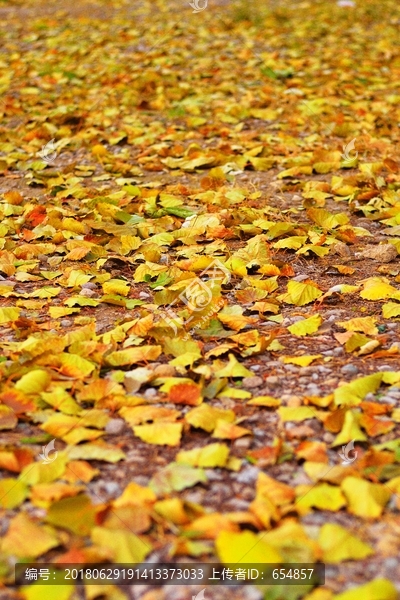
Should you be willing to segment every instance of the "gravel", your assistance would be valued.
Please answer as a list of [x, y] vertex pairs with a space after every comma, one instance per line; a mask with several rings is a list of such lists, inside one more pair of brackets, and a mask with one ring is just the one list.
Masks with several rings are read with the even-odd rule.
[[356, 365], [350, 364], [346, 364], [341, 368], [341, 372], [344, 374], [353, 375], [357, 374], [359, 371], [358, 367]]
[[265, 379], [265, 381], [266, 383], [272, 386], [279, 384], [279, 378], [276, 376], [270, 376]]
[[242, 381], [242, 386], [246, 389], [250, 389], [260, 387], [264, 382], [263, 378], [258, 376], [254, 376], [250, 377], [245, 377]]
[[110, 435], [116, 435], [121, 433], [124, 428], [126, 422], [122, 419], [115, 418], [117, 419], [110, 419], [106, 425], [105, 428], [106, 433]]
[[250, 466], [243, 469], [237, 474], [236, 479], [238, 482], [246, 484], [250, 484], [254, 483], [257, 479], [260, 471], [256, 466]]

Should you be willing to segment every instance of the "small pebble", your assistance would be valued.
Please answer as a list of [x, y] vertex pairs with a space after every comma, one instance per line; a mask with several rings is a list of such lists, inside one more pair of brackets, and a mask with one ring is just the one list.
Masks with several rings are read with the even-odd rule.
[[359, 371], [358, 367], [356, 365], [350, 364], [346, 364], [341, 368], [341, 372], [344, 374], [353, 375], [357, 374]]
[[139, 298], [142, 299], [147, 299], [151, 298], [151, 294], [142, 291], [142, 292], [139, 293]]
[[117, 419], [110, 419], [106, 425], [105, 428], [106, 433], [112, 435], [116, 435], [120, 433], [123, 429], [125, 425], [125, 421], [122, 419], [115, 418]]
[[310, 277], [306, 274], [301, 274], [294, 277], [291, 279], [294, 281], [301, 282], [309, 278]]
[[210, 468], [205, 470], [207, 478], [210, 481], [217, 481], [222, 479], [222, 474], [213, 469]]
[[251, 466], [243, 468], [238, 474], [237, 473], [236, 479], [238, 482], [246, 484], [250, 484], [256, 481], [258, 477], [260, 470], [255, 466]]
[[94, 290], [86, 288], [82, 288], [79, 294], [79, 295], [85, 297], [92, 298], [90, 297], [96, 296], [96, 292]]
[[320, 388], [314, 384], [309, 384], [306, 389], [308, 394], [313, 396], [317, 396], [317, 397], [322, 395], [322, 392]]
[[264, 382], [261, 376], [252, 376], [250, 377], [245, 377], [242, 381], [242, 386], [246, 389], [250, 389], [258, 387], [262, 385], [263, 385]]
[[61, 327], [63, 328], [67, 328], [73, 325], [73, 322], [69, 319], [62, 319], [60, 322]]
[[106, 482], [101, 482], [101, 484], [106, 493], [110, 495], [116, 495], [121, 493], [121, 489], [119, 484], [117, 482], [109, 481], [104, 481]]
[[328, 432], [325, 432], [323, 436], [323, 441], [329, 444], [332, 443], [335, 438], [335, 437], [332, 433]]
[[82, 289], [88, 289], [95, 290], [97, 289], [97, 285], [95, 283], [91, 282], [87, 282], [82, 285]]
[[332, 350], [334, 356], [340, 356], [344, 354], [344, 349], [341, 347], [337, 347]]
[[265, 382], [269, 384], [270, 385], [274, 386], [278, 384], [279, 382], [279, 378], [276, 376], [270, 376], [266, 378]]
[[250, 437], [244, 437], [237, 439], [234, 443], [234, 447], [238, 449], [242, 448], [245, 449], [249, 447], [252, 441]]
[[390, 396], [388, 395], [384, 395], [386, 396], [381, 396], [379, 400], [381, 404], [382, 403], [385, 403], [393, 405], [395, 405], [398, 403], [398, 399]]
[[150, 399], [155, 397], [156, 395], [157, 397], [157, 390], [154, 388], [149, 388], [144, 392], [144, 396], [146, 399]]
[[398, 566], [398, 559], [394, 557], [389, 557], [384, 560], [385, 567], [388, 569], [396, 569]]

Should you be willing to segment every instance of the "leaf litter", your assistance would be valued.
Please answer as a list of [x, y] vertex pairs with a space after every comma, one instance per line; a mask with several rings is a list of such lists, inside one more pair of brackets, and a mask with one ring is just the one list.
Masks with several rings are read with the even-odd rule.
[[[398, 146], [399, 98], [396, 2], [387, 1], [384, 14], [377, 4], [286, 2], [261, 8], [220, 2], [192, 16], [190, 7], [166, 3], [131, 6], [119, 1], [71, 6], [4, 2], [0, 10], [7, 25], [2, 52], [0, 170], [2, 174], [0, 240], [0, 448], [1, 582], [13, 599], [44, 597], [40, 583], [17, 591], [12, 585], [14, 560], [137, 563], [156, 555], [170, 561], [195, 560], [286, 562], [326, 562], [326, 585], [313, 588], [263, 586], [257, 591], [214, 590], [222, 598], [254, 593], [266, 599], [347, 600], [365, 595], [374, 600], [393, 600], [398, 590], [400, 387], [398, 320], [400, 316], [400, 212]], [[143, 590], [143, 599], [168, 598], [177, 590]], [[123, 599], [131, 593], [113, 586], [100, 590], [107, 598]], [[80, 597], [70, 586], [57, 586], [57, 599]], [[353, 456], [339, 453], [352, 442]], [[85, 589], [87, 599], [101, 593]]]

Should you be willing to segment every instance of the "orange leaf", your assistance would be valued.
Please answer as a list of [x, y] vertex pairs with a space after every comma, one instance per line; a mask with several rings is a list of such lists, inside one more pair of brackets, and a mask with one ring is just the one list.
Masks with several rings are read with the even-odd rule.
[[168, 397], [170, 402], [177, 404], [184, 404], [192, 406], [197, 406], [202, 403], [201, 391], [198, 385], [193, 384], [185, 383], [175, 385], [170, 388]]
[[219, 418], [217, 421], [216, 427], [212, 435], [212, 437], [223, 439], [229, 439], [234, 440], [238, 438], [242, 437], [246, 435], [251, 435], [251, 431], [242, 427], [233, 424]]
[[374, 437], [385, 434], [393, 430], [395, 426], [394, 422], [390, 420], [381, 420], [367, 414], [361, 414], [359, 421], [360, 426], [366, 431], [368, 435]]
[[0, 394], [0, 402], [9, 407], [17, 414], [33, 411], [37, 406], [30, 400], [21, 392], [14, 389], [15, 390], [7, 390]]

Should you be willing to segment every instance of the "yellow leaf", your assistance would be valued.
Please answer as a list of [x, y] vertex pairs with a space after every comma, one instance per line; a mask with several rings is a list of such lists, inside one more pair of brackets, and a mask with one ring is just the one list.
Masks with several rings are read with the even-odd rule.
[[15, 385], [15, 389], [16, 389], [28, 395], [31, 394], [36, 395], [44, 390], [50, 384], [51, 378], [49, 374], [43, 370], [35, 369], [22, 376], [19, 380]]
[[55, 319], [79, 312], [79, 309], [75, 309], [56, 306], [49, 308], [49, 313], [52, 319]]
[[149, 425], [141, 425], [133, 427], [134, 434], [143, 441], [150, 444], [174, 446], [179, 445], [182, 433], [183, 426], [182, 423], [157, 422]]
[[[21, 472], [20, 477], [21, 480], [28, 485], [34, 485], [40, 483], [49, 483], [57, 479], [59, 479], [64, 475], [66, 468], [67, 458], [64, 453], [60, 453], [49, 463], [36, 462], [32, 464], [28, 464]], [[50, 453], [48, 458], [52, 458], [52, 453]]]
[[248, 370], [245, 366], [238, 362], [233, 354], [229, 354], [228, 359], [229, 357], [229, 363], [223, 368], [217, 370], [216, 375], [221, 378], [226, 377], [250, 377], [254, 375], [254, 373]]
[[382, 306], [382, 314], [384, 318], [389, 319], [393, 317], [395, 317], [400, 316], [400, 303], [390, 302], [388, 302]]
[[346, 499], [339, 487], [333, 486], [326, 483], [321, 483], [314, 486], [306, 485], [300, 485], [296, 487], [296, 494], [298, 497], [295, 504], [299, 509], [307, 509], [314, 507], [323, 510], [338, 511], [346, 505]]
[[289, 332], [299, 337], [305, 336], [316, 332], [319, 328], [322, 322], [322, 317], [318, 314], [303, 320], [299, 321], [288, 327]]
[[134, 347], [119, 351], [113, 352], [106, 357], [106, 362], [111, 366], [122, 366], [136, 364], [140, 362], [155, 361], [160, 355], [162, 351], [162, 346], [155, 346], [147, 345], [149, 346]]
[[304, 470], [308, 477], [313, 481], [318, 481], [322, 480], [332, 484], [339, 485], [347, 476], [358, 476], [358, 472], [348, 464], [344, 465], [338, 465], [332, 466], [326, 463], [318, 462], [306, 461], [303, 465]]
[[316, 559], [320, 558], [320, 550], [317, 542], [309, 537], [301, 524], [292, 519], [287, 519], [282, 524], [270, 531], [263, 533], [263, 540], [280, 552], [285, 563], [313, 563]]
[[368, 316], [370, 317], [361, 317], [355, 318], [345, 321], [341, 321], [337, 322], [338, 326], [342, 327], [348, 331], [358, 331], [363, 333], [367, 335], [375, 335], [379, 333], [379, 331], [375, 324], [377, 319], [374, 317]]
[[177, 410], [154, 406], [123, 407], [119, 413], [129, 424], [132, 427], [152, 421], [155, 422], [175, 422], [181, 413]]
[[[71, 600], [75, 592], [75, 587], [69, 583], [65, 583], [65, 574], [64, 570], [57, 570], [52, 581], [52, 586], [44, 583], [36, 582], [32, 585], [26, 586], [21, 586], [20, 590], [24, 599], [25, 600], [43, 600], [44, 596], [48, 600]], [[88, 596], [86, 600], [90, 600]], [[94, 585], [90, 587], [93, 589]], [[102, 589], [105, 587], [103, 584]]]
[[195, 360], [196, 360], [202, 357], [200, 345], [198, 342], [191, 340], [184, 340], [176, 338], [164, 338], [163, 343], [163, 349], [165, 354], [170, 354], [176, 358], [188, 353], [195, 356]]
[[195, 468], [185, 464], [171, 463], [168, 466], [160, 470], [154, 475], [149, 484], [150, 489], [158, 496], [167, 495], [171, 494], [174, 491], [181, 491], [189, 487], [192, 487], [198, 483], [207, 483], [207, 477], [203, 469]]
[[246, 261], [242, 258], [235, 256], [233, 256], [226, 261], [226, 267], [235, 275], [242, 277], [246, 277], [247, 275]]
[[5, 308], [1, 308], [0, 311], [0, 324], [3, 324], [14, 321], [18, 319], [20, 314], [20, 309], [18, 308], [11, 307], [7, 307]]
[[232, 424], [234, 423], [229, 423], [223, 419], [219, 419], [213, 432], [212, 437], [223, 439], [227, 439], [234, 440], [243, 436], [252, 434], [251, 430]]
[[342, 482], [341, 487], [347, 499], [349, 506], [348, 511], [363, 518], [377, 518], [381, 516], [383, 509], [389, 500], [391, 495], [391, 490], [386, 486], [379, 484], [372, 483], [368, 481], [354, 477], [347, 477]]
[[189, 411], [185, 416], [185, 420], [194, 427], [203, 429], [208, 432], [212, 432], [217, 425], [217, 422], [222, 419], [229, 423], [233, 423], [236, 418], [235, 411], [216, 408], [204, 403], [203, 404]]
[[244, 399], [251, 398], [251, 393], [241, 389], [236, 388], [226, 387], [216, 396], [219, 398], [224, 397], [233, 398]]
[[215, 444], [210, 444], [202, 448], [194, 448], [193, 450], [183, 451], [179, 452], [176, 457], [176, 462], [191, 465], [189, 466], [208, 468], [225, 467], [229, 456], [229, 448], [225, 444], [219, 443], [213, 443]]
[[318, 225], [323, 228], [328, 229], [332, 229], [341, 225], [346, 225], [349, 221], [349, 217], [344, 213], [339, 213], [333, 214], [326, 210], [322, 208], [309, 208], [307, 211], [307, 216]]
[[189, 517], [185, 511], [184, 504], [181, 499], [175, 497], [159, 501], [155, 503], [153, 507], [155, 512], [160, 515], [165, 519], [177, 525], [186, 525], [189, 521]]
[[93, 543], [107, 550], [111, 551], [114, 563], [129, 563], [134, 565], [142, 562], [147, 555], [151, 552], [152, 548], [147, 538], [145, 542], [137, 535], [121, 529], [108, 529], [105, 527], [93, 527], [91, 534], [91, 538]]
[[323, 561], [327, 563], [336, 563], [348, 560], [360, 560], [374, 553], [374, 550], [355, 536], [351, 535], [346, 529], [337, 524], [327, 523], [320, 528], [318, 541], [323, 551]]
[[360, 333], [354, 333], [348, 332], [352, 335], [346, 340], [345, 345], [346, 352], [351, 352], [367, 344], [371, 341], [369, 338], [364, 335]]
[[374, 374], [359, 378], [348, 384], [341, 386], [334, 391], [334, 401], [337, 406], [341, 405], [346, 406], [354, 406], [360, 404], [360, 403], [368, 393], [374, 393], [380, 386], [383, 375], [382, 373], [374, 373]]
[[258, 396], [247, 402], [247, 405], [251, 405], [269, 407], [275, 407], [280, 406], [281, 402], [279, 399], [274, 398], [270, 396]]
[[125, 458], [125, 453], [118, 448], [106, 444], [102, 442], [98, 442], [94, 443], [90, 443], [77, 446], [70, 446], [66, 448], [66, 452], [70, 460], [99, 460], [114, 463]]
[[95, 368], [94, 364], [88, 360], [77, 354], [62, 353], [58, 356], [61, 366], [61, 373], [69, 377], [73, 377], [77, 379], [83, 379], [92, 373]]
[[249, 531], [245, 531], [237, 533], [235, 532], [222, 531], [218, 536], [215, 543], [217, 554], [220, 560], [223, 564], [236, 563], [278, 563], [282, 562], [282, 557], [278, 551], [264, 541], [262, 536]]
[[[218, 318], [226, 327], [235, 331], [238, 331], [246, 326], [255, 324], [257, 320], [252, 317], [248, 317], [238, 313], [236, 314], [231, 314], [233, 313], [230, 309], [236, 307], [229, 307], [225, 309], [225, 313], [221, 311], [218, 315]], [[232, 313], [228, 315], [228, 311]]]
[[360, 598], [364, 600], [398, 600], [398, 593], [394, 584], [387, 579], [378, 578], [368, 583], [348, 590], [334, 596], [331, 600], [360, 600]]
[[107, 151], [106, 147], [101, 144], [95, 144], [92, 148], [91, 150], [94, 155], [99, 157], [107, 155]]
[[303, 600], [332, 600], [333, 596], [333, 592], [327, 588], [323, 588], [319, 587], [318, 588], [314, 588], [311, 592], [303, 597]]
[[322, 357], [321, 353], [316, 355], [312, 355], [292, 356], [284, 356], [279, 359], [285, 364], [294, 364], [300, 366], [305, 367], [309, 365], [315, 360]]
[[369, 438], [361, 431], [359, 424], [359, 414], [351, 410], [348, 410], [345, 415], [344, 423], [341, 432], [337, 436], [332, 444], [332, 448], [339, 445], [346, 444], [352, 440], [357, 441], [365, 441]]
[[39, 525], [29, 518], [26, 513], [21, 512], [11, 520], [7, 533], [3, 536], [0, 542], [0, 548], [2, 552], [21, 558], [35, 558], [43, 554], [60, 543], [56, 536], [45, 527]]
[[295, 497], [295, 492], [290, 486], [279, 481], [269, 476], [264, 473], [260, 472], [258, 476], [256, 487], [256, 500], [264, 500], [267, 498], [276, 506], [282, 506], [293, 501]]
[[225, 515], [218, 513], [212, 513], [200, 517], [191, 522], [185, 529], [185, 534], [192, 538], [215, 539], [222, 531], [227, 532], [238, 532], [238, 526], [234, 523]]
[[307, 240], [307, 236], [291, 236], [278, 241], [274, 243], [273, 247], [277, 249], [287, 248], [297, 250], [303, 246]]
[[126, 297], [130, 290], [130, 286], [126, 281], [118, 279], [111, 279], [105, 282], [104, 282], [102, 286], [104, 294], [115, 294]]
[[121, 496], [116, 499], [113, 503], [113, 507], [119, 507], [133, 505], [145, 505], [148, 503], [153, 503], [157, 498], [154, 492], [150, 488], [141, 486], [134, 482], [130, 482], [126, 487], [123, 492]]
[[71, 415], [75, 415], [79, 414], [82, 410], [82, 408], [63, 387], [56, 387], [50, 392], [42, 392], [40, 396], [46, 403], [58, 410], [66, 414]]
[[311, 303], [322, 295], [322, 291], [318, 287], [316, 284], [307, 283], [294, 281], [290, 281], [287, 286], [287, 290], [289, 298], [285, 299], [285, 303], [294, 304], [297, 306], [302, 306]]
[[295, 421], [302, 421], [308, 419], [316, 418], [317, 416], [316, 412], [308, 406], [292, 407], [288, 407], [280, 407], [277, 411], [282, 422]]
[[377, 277], [373, 277], [364, 281], [364, 288], [360, 294], [361, 298], [368, 300], [380, 300], [384, 299], [389, 298], [399, 290], [389, 284], [386, 279]]
[[84, 536], [89, 535], [91, 530], [96, 525], [96, 510], [89, 497], [84, 494], [80, 494], [74, 497], [64, 498], [51, 504], [47, 512], [46, 521], [55, 526], [68, 530], [77, 535]]
[[72, 269], [69, 275], [66, 286], [69, 287], [76, 287], [81, 286], [88, 282], [89, 282], [92, 277], [91, 275], [88, 275], [83, 272], [85, 271]]
[[370, 341], [362, 345], [359, 350], [357, 354], [359, 356], [363, 356], [369, 354], [370, 354], [375, 350], [381, 346], [381, 343], [377, 340], [370, 340]]
[[26, 484], [23, 480], [17, 480], [10, 478], [5, 478], [0, 480], [0, 507], [9, 510], [11, 510], [20, 505], [27, 498], [28, 494], [28, 488]]

